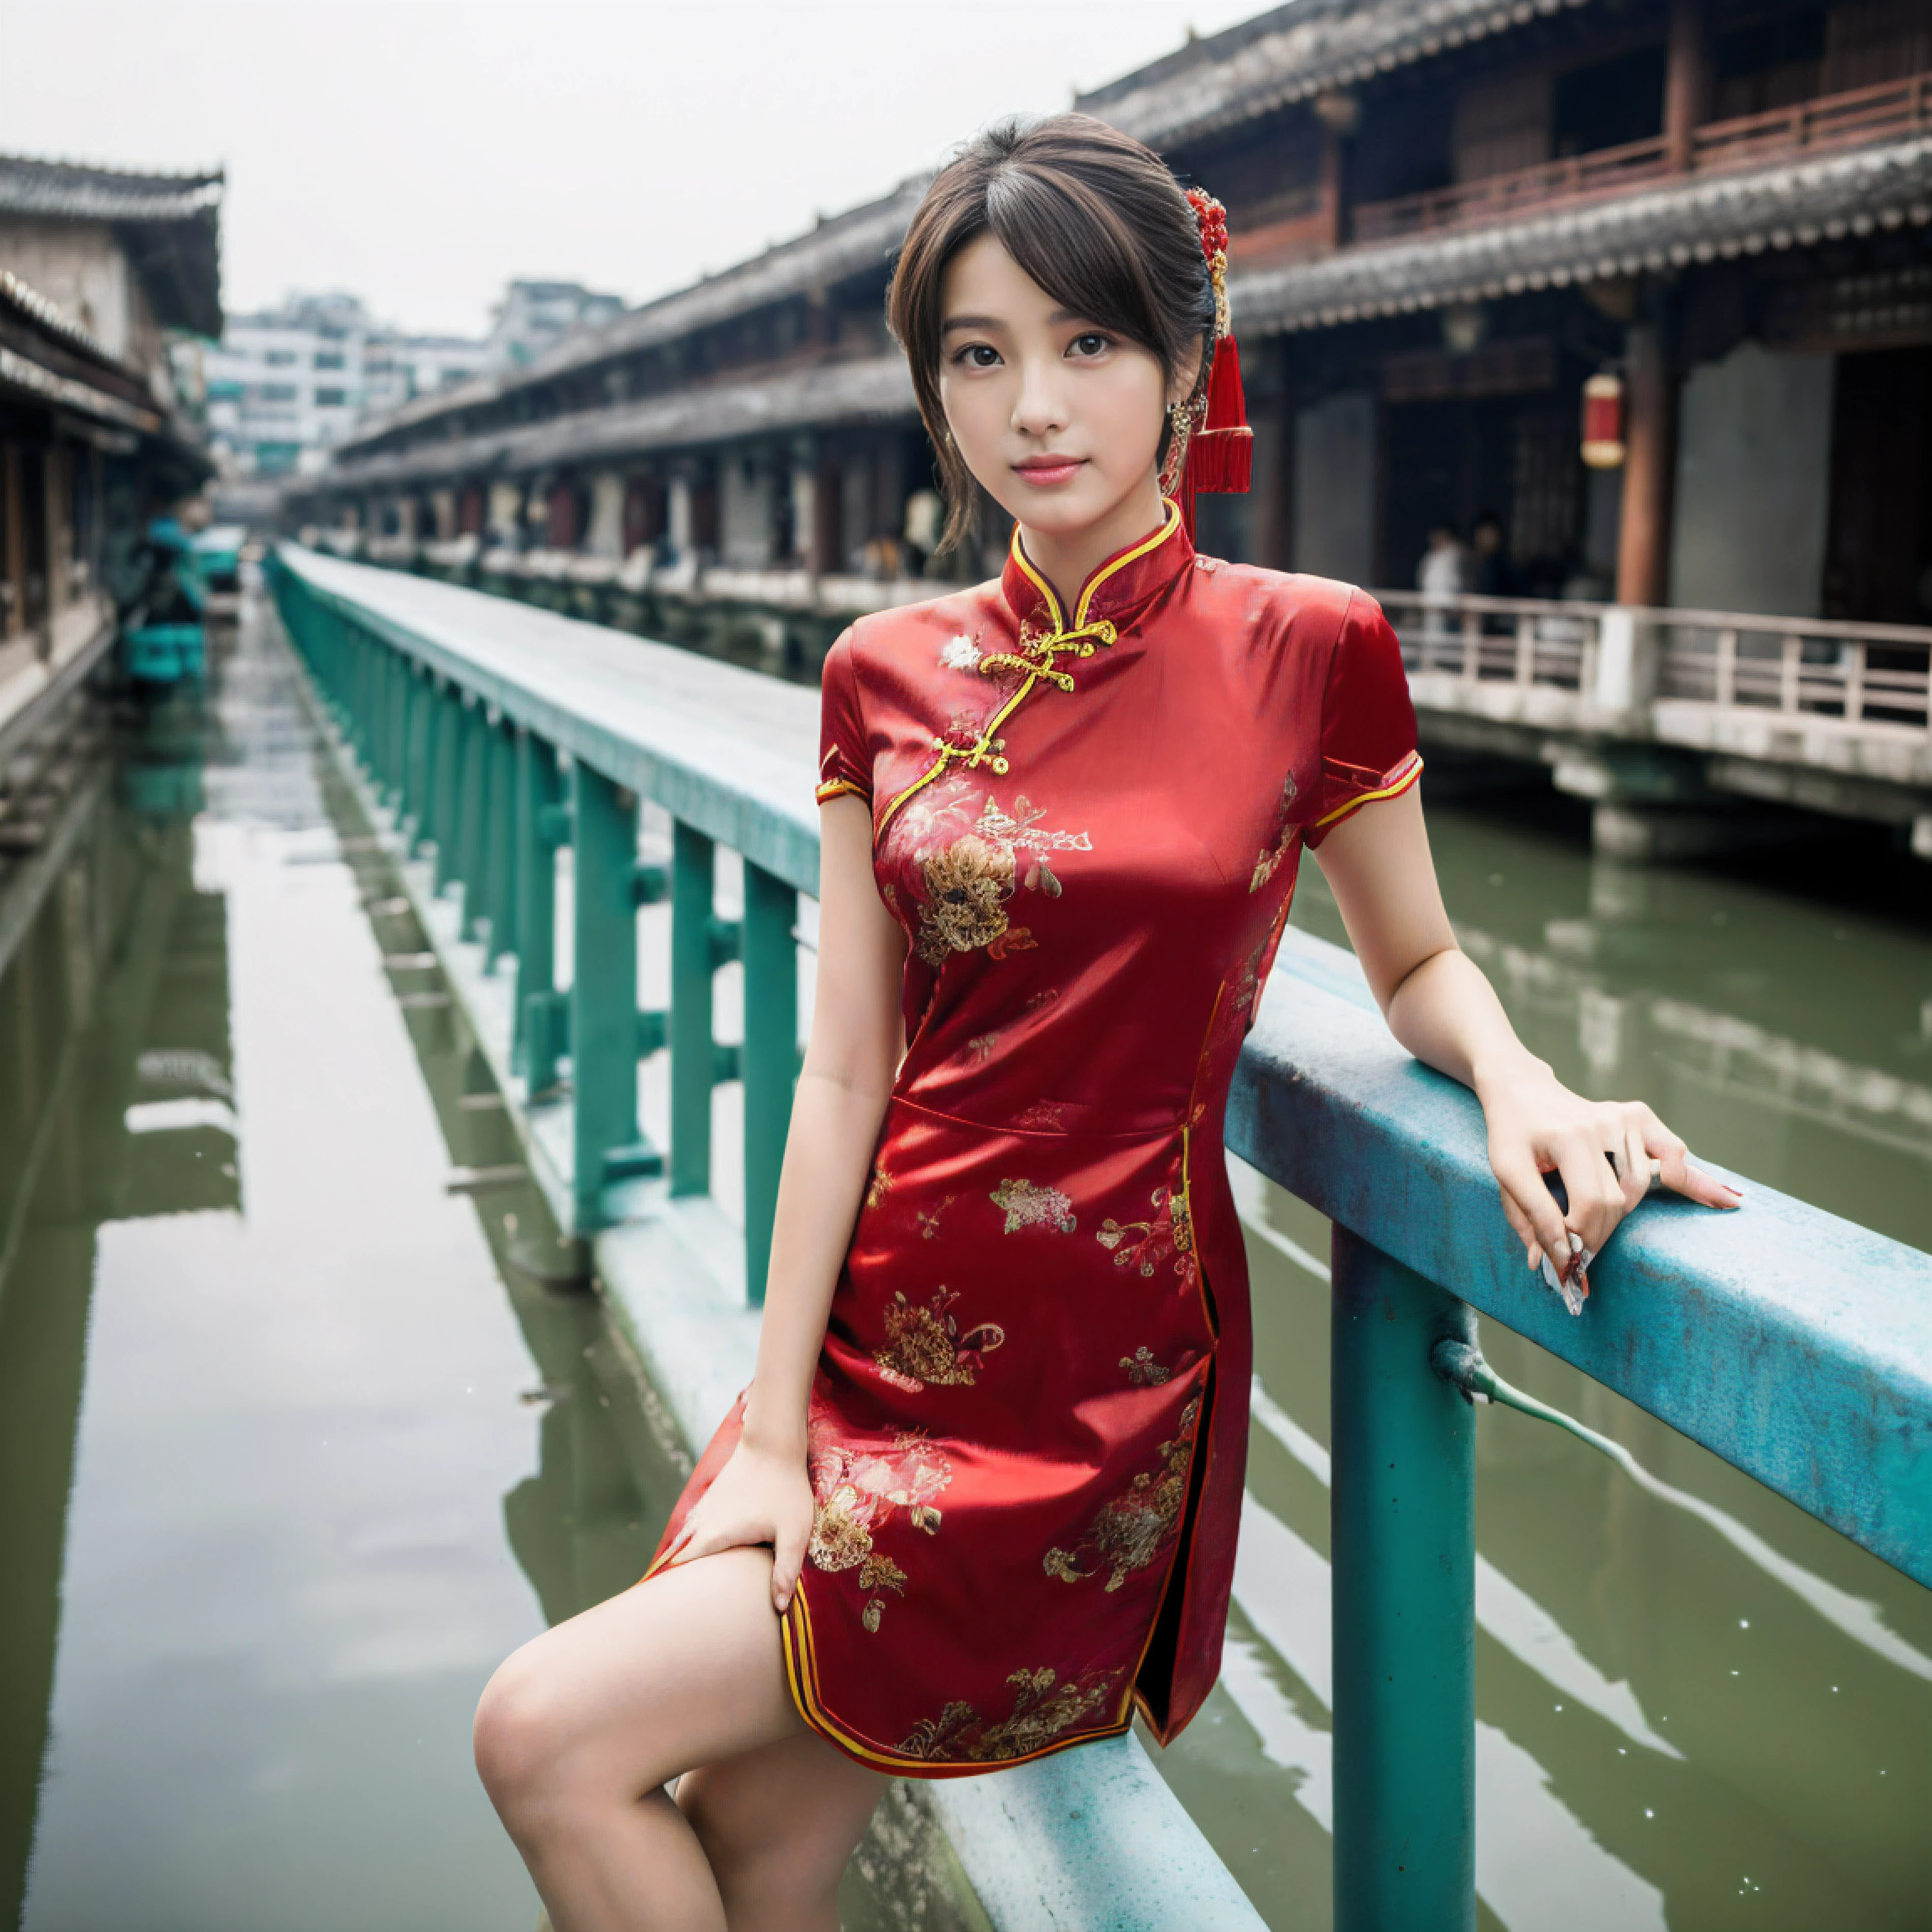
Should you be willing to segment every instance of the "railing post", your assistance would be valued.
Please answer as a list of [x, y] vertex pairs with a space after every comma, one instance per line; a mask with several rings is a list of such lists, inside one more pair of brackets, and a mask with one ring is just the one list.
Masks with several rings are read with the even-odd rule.
[[748, 860], [744, 862], [745, 906], [742, 944], [744, 968], [744, 1158], [746, 1280], [748, 1298], [754, 1306], [764, 1300], [779, 1176], [784, 1151], [797, 1070], [797, 894], [795, 889]]
[[368, 645], [372, 668], [370, 747], [373, 787], [379, 802], [391, 803], [396, 779], [394, 685], [392, 676], [394, 654], [385, 645], [372, 638]]
[[410, 698], [410, 677], [409, 665], [400, 652], [386, 643], [382, 646], [388, 677], [388, 752], [387, 777], [390, 803], [400, 817], [406, 796], [408, 772]]
[[461, 694], [452, 683], [438, 684], [436, 701], [435, 765], [432, 794], [431, 835], [435, 843], [434, 889], [439, 897], [458, 876], [458, 837], [460, 765], [464, 724]]
[[515, 838], [516, 758], [512, 728], [507, 719], [487, 728], [488, 775], [486, 842], [488, 851], [486, 909], [490, 930], [485, 970], [493, 969], [503, 956], [518, 952], [520, 944], [516, 880], [520, 855]]
[[484, 907], [484, 879], [485, 789], [488, 725], [481, 700], [461, 699], [459, 709], [460, 758], [458, 830], [454, 842], [456, 849], [456, 875], [462, 887], [462, 905], [458, 937], [465, 940], [474, 940]]
[[1843, 716], [1848, 724], [1862, 721], [1868, 646], [1864, 639], [1852, 640], [1846, 650], [1843, 709]]
[[555, 988], [556, 850], [569, 840], [568, 812], [562, 802], [562, 778], [554, 747], [525, 730], [518, 736], [515, 828], [518, 912], [517, 980], [514, 1012], [513, 1059], [532, 1097], [547, 1091], [556, 1084], [565, 1007]]
[[1474, 1340], [1474, 1316], [1466, 1304], [1337, 1225], [1334, 1228], [1331, 1346], [1334, 1825], [1334, 1924], [1337, 1932], [1474, 1932], [1474, 1412], [1468, 1401], [1431, 1370], [1430, 1349], [1440, 1339]]
[[412, 853], [424, 838], [430, 800], [434, 704], [434, 688], [427, 674], [417, 664], [410, 664], [407, 679], [406, 744], [401, 812], [406, 853]]
[[603, 1224], [604, 1184], [613, 1177], [611, 1156], [634, 1150], [639, 1137], [638, 1111], [638, 945], [635, 891], [638, 808], [634, 798], [606, 777], [578, 761], [572, 766], [572, 819], [574, 853], [574, 970], [570, 1008], [575, 1228], [580, 1232]]
[[670, 1190], [674, 1196], [704, 1195], [710, 1186], [711, 1094], [715, 1080], [713, 978], [716, 968], [713, 841], [680, 820], [673, 825], [670, 1113]]

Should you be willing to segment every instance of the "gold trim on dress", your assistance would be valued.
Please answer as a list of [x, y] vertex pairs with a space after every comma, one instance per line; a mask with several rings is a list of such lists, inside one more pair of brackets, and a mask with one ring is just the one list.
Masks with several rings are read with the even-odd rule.
[[1123, 1734], [1131, 1725], [1134, 1684], [1130, 1676], [1120, 1718], [1106, 1724], [1071, 1732], [1022, 1755], [994, 1762], [924, 1760], [878, 1747], [853, 1736], [832, 1716], [819, 1696], [815, 1654], [804, 1578], [802, 1575], [781, 1622], [782, 1647], [792, 1701], [807, 1726], [862, 1764], [888, 1768], [902, 1775], [929, 1778], [980, 1774], [1094, 1740]]
[[1412, 752], [1398, 770], [1400, 774], [1394, 782], [1358, 795], [1315, 822], [1315, 830], [1320, 830], [1339, 821], [1367, 803], [1395, 796], [1411, 787], [1419, 778], [1424, 766], [1420, 752]]
[[1018, 688], [997, 709], [970, 747], [955, 745], [939, 736], [933, 741], [938, 756], [926, 771], [888, 802], [876, 828], [880, 838], [907, 800], [958, 760], [970, 770], [986, 762], [997, 776], [1005, 776], [1010, 768], [996, 734], [1040, 681], [1048, 681], [1069, 694], [1075, 688], [1072, 676], [1054, 668], [1053, 657], [1064, 650], [1090, 657], [1097, 645], [1111, 645], [1118, 640], [1116, 628], [1107, 620], [1087, 621], [1093, 599], [1102, 585], [1124, 568], [1166, 542], [1182, 526], [1180, 511], [1172, 500], [1163, 499], [1165, 521], [1159, 531], [1102, 566], [1082, 590], [1072, 627], [1066, 626], [1058, 596], [1026, 556], [1016, 523], [1011, 544], [1012, 558], [1045, 598], [1052, 625], [1047, 634], [1029, 638], [1023, 626], [1017, 651], [982, 655], [975, 668], [983, 674], [1000, 669], [1018, 669], [1025, 674]]

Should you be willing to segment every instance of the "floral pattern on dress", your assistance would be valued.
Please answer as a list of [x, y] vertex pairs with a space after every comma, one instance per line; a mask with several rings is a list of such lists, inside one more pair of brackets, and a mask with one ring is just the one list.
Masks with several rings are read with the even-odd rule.
[[1151, 1220], [1121, 1222], [1108, 1216], [1096, 1232], [1096, 1239], [1112, 1252], [1115, 1266], [1132, 1267], [1144, 1278], [1151, 1278], [1162, 1262], [1172, 1256], [1174, 1271], [1184, 1276], [1192, 1270], [1192, 1230], [1184, 1191], [1174, 1184], [1164, 1184], [1153, 1190], [1149, 1201], [1154, 1212]]
[[1085, 1580], [1105, 1568], [1111, 1570], [1103, 1588], [1109, 1592], [1118, 1590], [1131, 1575], [1151, 1565], [1166, 1548], [1177, 1528], [1186, 1496], [1200, 1412], [1201, 1397], [1191, 1397], [1181, 1413], [1174, 1437], [1157, 1445], [1158, 1469], [1138, 1472], [1125, 1492], [1103, 1504], [1074, 1549], [1050, 1548], [1042, 1561], [1046, 1575], [1072, 1583]]
[[996, 961], [1037, 945], [1029, 928], [1012, 923], [1008, 906], [1019, 889], [1058, 898], [1064, 888], [1050, 860], [1054, 853], [1093, 850], [1089, 833], [1055, 831], [1039, 825], [1046, 812], [1022, 794], [1010, 812], [989, 793], [980, 794], [960, 778], [944, 782], [911, 801], [899, 818], [900, 836], [910, 842], [922, 891], [914, 945], [922, 962], [938, 970], [952, 954], [983, 949]]
[[885, 1343], [874, 1352], [873, 1362], [882, 1378], [908, 1394], [922, 1393], [927, 1386], [973, 1386], [986, 1355], [1004, 1344], [1006, 1333], [997, 1323], [982, 1323], [962, 1334], [950, 1308], [958, 1296], [942, 1285], [926, 1306], [910, 1303], [902, 1292], [895, 1294], [893, 1304], [884, 1311]]
[[1272, 931], [1258, 939], [1235, 971], [1220, 987], [1199, 1054], [1186, 1125], [1198, 1126], [1208, 1112], [1208, 1096], [1219, 1084], [1216, 1078], [1224, 1054], [1232, 1060], [1252, 1022], [1259, 991], [1259, 968], [1263, 956], [1270, 948]]
[[1007, 1762], [1032, 1754], [1064, 1735], [1107, 1702], [1122, 1673], [1118, 1670], [1090, 1672], [1062, 1682], [1052, 1667], [1016, 1670], [1006, 1680], [1016, 1690], [1011, 1712], [996, 1722], [982, 1718], [975, 1706], [962, 1700], [947, 1702], [938, 1718], [922, 1720], [898, 1747], [899, 1754], [927, 1761]]
[[[921, 1431], [904, 1432], [894, 1437], [889, 1451], [862, 1450], [844, 1444], [814, 1418], [809, 1432], [808, 1460], [815, 1503], [814, 1524], [806, 1555], [814, 1568], [830, 1574], [856, 1569], [861, 1590], [887, 1590], [903, 1596], [908, 1576], [898, 1564], [874, 1548], [874, 1534], [904, 1509], [913, 1526], [929, 1534], [938, 1532], [942, 1514], [934, 1500], [952, 1480], [950, 1462]], [[868, 1632], [878, 1630], [885, 1604], [876, 1594], [865, 1606], [860, 1619]]]
[[1093, 850], [1091, 836], [1084, 830], [1075, 833], [1048, 830], [1038, 826], [1046, 808], [1033, 806], [1024, 794], [1017, 796], [1013, 813], [1006, 812], [989, 793], [974, 826], [976, 834], [1012, 854], [1024, 851], [1031, 854], [1030, 865], [1021, 882], [1028, 889], [1042, 891], [1052, 898], [1060, 896], [1062, 884], [1051, 868], [1048, 856], [1055, 852]]
[[1273, 845], [1258, 854], [1248, 888], [1251, 894], [1259, 891], [1273, 879], [1293, 849], [1299, 829], [1291, 822], [1289, 814], [1298, 795], [1297, 782], [1292, 770], [1286, 777], [1277, 808], [1276, 828]]
[[1160, 1386], [1169, 1381], [1172, 1371], [1155, 1360], [1150, 1348], [1144, 1343], [1137, 1348], [1132, 1357], [1123, 1356], [1118, 1366], [1126, 1372], [1129, 1382], [1136, 1386]]
[[1058, 1189], [1024, 1179], [1004, 1178], [988, 1197], [1005, 1213], [1004, 1233], [1010, 1234], [1034, 1225], [1062, 1233], [1074, 1232], [1078, 1222], [1070, 1198]]
[[988, 946], [1009, 932], [1009, 921], [1004, 904], [1012, 892], [1015, 866], [1012, 855], [969, 833], [922, 858], [920, 864], [926, 896], [920, 908], [916, 950], [922, 961], [934, 968], [941, 965], [949, 954]]

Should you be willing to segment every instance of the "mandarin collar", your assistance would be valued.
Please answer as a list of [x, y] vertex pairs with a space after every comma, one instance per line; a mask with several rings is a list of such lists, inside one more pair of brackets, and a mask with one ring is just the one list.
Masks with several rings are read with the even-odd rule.
[[1104, 620], [1123, 631], [1192, 562], [1196, 550], [1175, 503], [1164, 499], [1165, 518], [1161, 528], [1124, 547], [1101, 564], [1086, 580], [1071, 610], [1064, 609], [1048, 580], [1027, 559], [1017, 524], [1000, 581], [1004, 598], [1018, 622], [1058, 634]]

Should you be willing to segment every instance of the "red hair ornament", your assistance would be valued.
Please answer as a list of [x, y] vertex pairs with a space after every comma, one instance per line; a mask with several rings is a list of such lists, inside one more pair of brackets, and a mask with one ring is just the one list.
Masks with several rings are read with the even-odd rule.
[[1196, 493], [1244, 494], [1251, 484], [1252, 432], [1246, 421], [1238, 346], [1232, 333], [1226, 281], [1228, 250], [1225, 206], [1198, 188], [1185, 191], [1196, 217], [1214, 298], [1215, 324], [1208, 378], [1188, 404], [1175, 411], [1175, 429], [1161, 478], [1162, 492], [1176, 500], [1191, 538], [1194, 529], [1194, 498]]

